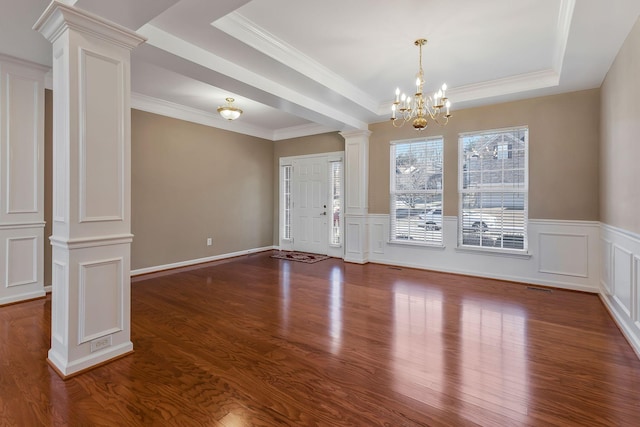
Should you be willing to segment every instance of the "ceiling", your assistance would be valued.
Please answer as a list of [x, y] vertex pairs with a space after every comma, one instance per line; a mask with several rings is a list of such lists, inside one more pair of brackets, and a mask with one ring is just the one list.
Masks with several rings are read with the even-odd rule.
[[[337, 130], [367, 129], [368, 124], [388, 120], [395, 89], [412, 91], [419, 61], [414, 39], [428, 38], [422, 57], [428, 94], [446, 81], [454, 110], [488, 104], [599, 87], [620, 48], [640, 14], [640, 0], [397, 0], [392, 2], [379, 0], [252, 0], [67, 0], [63, 1], [123, 25], [146, 37], [149, 41], [132, 51], [132, 107], [273, 140], [277, 140]], [[0, 53], [51, 67], [51, 44], [31, 28], [50, 2], [43, 0], [0, 0]], [[215, 111], [229, 95], [245, 113], [233, 123], [220, 118]]]

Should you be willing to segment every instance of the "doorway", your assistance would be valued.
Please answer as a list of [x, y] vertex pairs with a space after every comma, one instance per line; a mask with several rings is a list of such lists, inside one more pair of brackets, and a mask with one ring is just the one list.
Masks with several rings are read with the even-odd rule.
[[343, 152], [318, 155], [280, 158], [280, 206], [279, 213], [280, 223], [279, 234], [280, 248], [284, 250], [292, 250], [339, 257], [343, 257], [342, 233], [343, 197]]

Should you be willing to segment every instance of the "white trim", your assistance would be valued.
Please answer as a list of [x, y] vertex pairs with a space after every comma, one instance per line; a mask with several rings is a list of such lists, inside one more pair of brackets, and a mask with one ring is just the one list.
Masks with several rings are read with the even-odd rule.
[[2, 298], [0, 298], [0, 306], [13, 303], [20, 302], [40, 298], [46, 296], [45, 290], [34, 291], [17, 295], [13, 295]]
[[[391, 243], [386, 239], [390, 224], [390, 215], [385, 214], [368, 215], [370, 238], [370, 262], [461, 274], [527, 283], [594, 293], [599, 292], [600, 271], [598, 267], [598, 245], [599, 229], [595, 228], [592, 222], [577, 223], [573, 224], [569, 221], [529, 221], [529, 230], [532, 240], [528, 253], [510, 251], [506, 252], [480, 249], [457, 248], [458, 219], [454, 216], [443, 216], [443, 248], [402, 243]], [[554, 247], [538, 248], [538, 235], [542, 233], [560, 233], [585, 235], [589, 237], [578, 242], [588, 246], [580, 252], [580, 259], [574, 260], [574, 254], [547, 252], [546, 256], [557, 260], [558, 269], [563, 270], [566, 263], [568, 271], [573, 271], [575, 265], [587, 265], [587, 277], [563, 275], [539, 271], [539, 260], [541, 256], [540, 250], [554, 251]]]
[[294, 70], [352, 101], [372, 113], [378, 114], [378, 104], [376, 100], [340, 76], [297, 49], [239, 13], [234, 11], [211, 23], [211, 25], [242, 42]]
[[267, 246], [265, 247], [257, 248], [229, 253], [212, 256], [184, 261], [174, 263], [155, 266], [136, 269], [130, 271], [131, 277], [151, 273], [199, 264], [247, 255], [271, 250], [278, 249], [278, 246]]
[[121, 234], [119, 235], [98, 236], [82, 238], [64, 239], [52, 235], [50, 238], [51, 245], [57, 247], [70, 250], [82, 248], [98, 247], [101, 246], [109, 245], [130, 244], [133, 239], [133, 234]]
[[[178, 57], [209, 69], [222, 75], [238, 81], [250, 81], [255, 89], [268, 92], [274, 96], [303, 108], [308, 113], [306, 118], [315, 122], [321, 122], [327, 124], [336, 123], [345, 128], [368, 129], [368, 123], [350, 115], [330, 104], [323, 103], [303, 93], [296, 91], [285, 85], [270, 79], [257, 71], [244, 67], [212, 53], [200, 47], [185, 41], [151, 24], [147, 23], [136, 31], [148, 37], [148, 44], [154, 46]], [[272, 102], [272, 107], [277, 108]]]
[[560, 80], [560, 75], [555, 69], [547, 69], [545, 70], [522, 74], [494, 80], [461, 86], [448, 89], [448, 97], [458, 103], [511, 94], [557, 86]]
[[561, 0], [560, 4], [557, 27], [557, 33], [554, 57], [553, 60], [553, 69], [560, 75], [562, 71], [563, 62], [569, 37], [571, 24], [575, 7], [576, 0]]
[[272, 141], [276, 141], [333, 132], [335, 130], [315, 123], [306, 124], [273, 130], [236, 121], [232, 122], [221, 118], [219, 114], [186, 106], [139, 93], [131, 92], [131, 108], [156, 114], [242, 134], [253, 136]]
[[44, 228], [47, 222], [41, 221], [43, 222], [38, 221], [36, 222], [13, 223], [6, 223], [0, 224], [0, 230], [26, 229], [33, 228]]
[[131, 108], [186, 121], [248, 135], [268, 140], [273, 140], [273, 133], [263, 128], [248, 125], [244, 123], [236, 121], [230, 122], [221, 118], [219, 114], [190, 107], [156, 98], [138, 93], [131, 92]]

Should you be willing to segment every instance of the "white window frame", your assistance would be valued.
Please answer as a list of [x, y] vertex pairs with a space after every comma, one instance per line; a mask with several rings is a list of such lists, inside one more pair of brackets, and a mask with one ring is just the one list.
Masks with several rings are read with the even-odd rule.
[[[467, 132], [459, 134], [458, 143], [458, 202], [459, 206], [458, 213], [458, 248], [491, 252], [521, 254], [528, 254], [528, 200], [529, 178], [529, 130], [527, 125], [496, 129], [473, 132]], [[488, 191], [476, 188], [465, 188], [464, 166], [465, 162], [464, 147], [464, 137], [477, 136], [505, 133], [514, 131], [525, 131], [524, 148], [524, 180], [523, 187], [515, 189], [511, 186], [497, 186]], [[505, 234], [504, 221], [499, 221], [501, 229], [500, 246], [484, 245], [484, 232], [479, 230], [480, 238], [479, 245], [469, 244], [464, 244], [465, 213], [463, 207], [463, 201], [464, 195], [473, 193], [492, 194], [519, 193], [523, 194], [523, 211], [522, 248], [504, 247], [504, 235], [514, 237], [515, 233]], [[511, 149], [507, 147], [508, 153], [506, 158], [501, 152], [494, 155], [508, 160], [511, 156]], [[499, 169], [504, 173], [504, 169]]]
[[[292, 244], [293, 242], [291, 237], [292, 227], [291, 219], [292, 220], [293, 203], [291, 182], [293, 175], [293, 162], [286, 159], [281, 159], [279, 167], [280, 198], [279, 202], [279, 212], [284, 214], [280, 215], [279, 234], [279, 238], [282, 244]], [[289, 206], [286, 206], [287, 202], [286, 195], [286, 169], [289, 169], [290, 173], [289, 178]], [[287, 210], [291, 211], [288, 217], [283, 213]]]
[[[390, 212], [389, 237], [390, 243], [444, 248], [444, 245], [444, 147], [444, 139], [442, 135], [391, 141], [390, 144]], [[439, 165], [440, 173], [440, 187], [435, 189], [412, 190], [408, 191], [396, 189], [396, 151], [399, 146], [431, 141], [440, 141], [439, 149], [440, 155]], [[425, 202], [421, 207], [412, 208], [408, 207], [406, 220], [408, 232], [406, 237], [400, 239], [397, 231], [399, 218], [398, 213], [397, 197], [404, 194], [413, 194], [422, 195]], [[438, 224], [433, 227], [421, 227], [417, 225], [425, 219], [412, 214], [424, 215], [431, 210], [426, 201], [430, 196], [440, 196], [440, 207], [441, 212]], [[413, 236], [420, 236], [421, 234], [424, 240], [414, 240]]]

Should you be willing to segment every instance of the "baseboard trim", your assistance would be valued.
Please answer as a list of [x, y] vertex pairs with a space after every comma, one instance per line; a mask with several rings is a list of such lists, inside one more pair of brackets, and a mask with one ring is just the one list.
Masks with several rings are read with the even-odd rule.
[[599, 295], [602, 302], [623, 335], [634, 351], [637, 357], [640, 359], [640, 338], [628, 324], [629, 318], [619, 310], [617, 305], [603, 290]]
[[378, 264], [401, 267], [430, 271], [462, 275], [467, 276], [500, 280], [527, 285], [536, 285], [564, 290], [576, 291], [588, 293], [599, 294], [599, 289], [588, 286], [585, 286], [573, 283], [548, 280], [537, 280], [527, 277], [507, 275], [485, 274], [479, 274], [475, 271], [470, 271], [459, 269], [436, 268], [409, 263], [395, 262], [388, 262], [381, 260], [370, 260], [369, 262]]
[[217, 255], [209, 257], [200, 258], [168, 264], [161, 265], [131, 270], [130, 274], [132, 277], [140, 275], [152, 273], [189, 266], [236, 257], [276, 249], [276, 246], [268, 246], [266, 247], [256, 248], [252, 249]]

